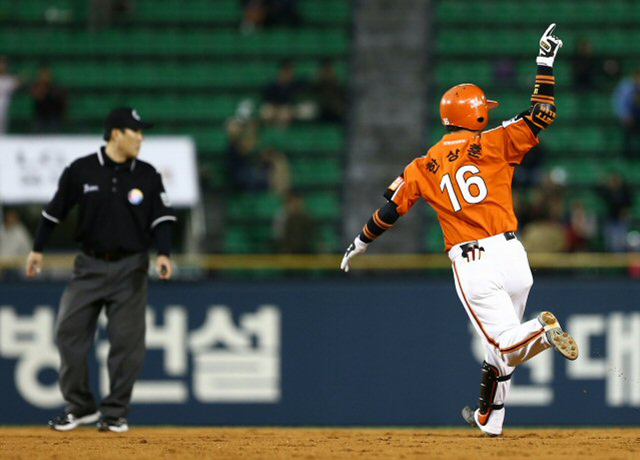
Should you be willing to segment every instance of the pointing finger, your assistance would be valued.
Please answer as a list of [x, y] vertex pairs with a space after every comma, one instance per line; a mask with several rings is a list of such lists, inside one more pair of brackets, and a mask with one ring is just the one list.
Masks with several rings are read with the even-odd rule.
[[544, 36], [548, 36], [552, 34], [554, 31], [556, 27], [556, 25], [557, 24], [553, 23], [551, 24], [550, 24], [546, 31], [545, 30]]

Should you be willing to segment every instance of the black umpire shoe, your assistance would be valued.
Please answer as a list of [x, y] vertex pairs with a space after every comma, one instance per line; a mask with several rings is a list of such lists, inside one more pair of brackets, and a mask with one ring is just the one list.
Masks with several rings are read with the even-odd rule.
[[97, 425], [99, 431], [103, 432], [112, 431], [110, 432], [122, 433], [127, 432], [129, 429], [127, 422], [127, 419], [122, 417], [118, 418], [110, 417], [104, 417], [98, 421]]
[[93, 413], [85, 414], [81, 416], [76, 416], [71, 413], [66, 413], [49, 421], [48, 423], [49, 427], [58, 431], [69, 431], [74, 429], [81, 425], [85, 425], [94, 423], [99, 420], [100, 412], [95, 412]]

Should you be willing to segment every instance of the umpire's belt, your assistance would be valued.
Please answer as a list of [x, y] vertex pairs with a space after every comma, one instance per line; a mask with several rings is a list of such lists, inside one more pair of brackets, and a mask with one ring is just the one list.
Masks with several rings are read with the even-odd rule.
[[482, 242], [491, 239], [496, 239], [503, 238], [507, 241], [511, 240], [516, 238], [516, 234], [512, 230], [507, 232], [479, 240], [476, 240], [460, 244], [452, 247], [448, 254], [451, 260], [455, 259], [459, 255], [466, 257], [468, 253], [474, 249], [482, 249]]
[[110, 262], [114, 261], [118, 261], [125, 258], [130, 256], [136, 254], [136, 252], [128, 251], [123, 251], [119, 250], [115, 251], [97, 251], [90, 249], [83, 249], [84, 253], [91, 257]]

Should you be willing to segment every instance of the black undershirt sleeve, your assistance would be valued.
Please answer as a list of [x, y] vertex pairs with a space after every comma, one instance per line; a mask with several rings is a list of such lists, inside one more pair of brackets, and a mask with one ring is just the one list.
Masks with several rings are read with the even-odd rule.
[[48, 219], [42, 217], [39, 223], [34, 240], [33, 249], [34, 252], [43, 252], [45, 246], [50, 236], [57, 224]]
[[548, 66], [538, 65], [534, 89], [531, 98], [531, 106], [528, 111], [523, 113], [520, 115], [525, 121], [535, 136], [544, 128], [533, 122], [531, 115], [533, 107], [537, 103], [542, 103], [555, 104], [555, 78], [553, 74], [553, 68]]
[[171, 230], [172, 222], [167, 221], [159, 224], [154, 228], [153, 233], [156, 247], [158, 255], [170, 256], [171, 248]]
[[365, 243], [369, 243], [378, 238], [383, 233], [392, 227], [400, 216], [397, 211], [397, 204], [389, 200], [387, 203], [375, 212], [365, 225], [359, 235], [360, 239]]

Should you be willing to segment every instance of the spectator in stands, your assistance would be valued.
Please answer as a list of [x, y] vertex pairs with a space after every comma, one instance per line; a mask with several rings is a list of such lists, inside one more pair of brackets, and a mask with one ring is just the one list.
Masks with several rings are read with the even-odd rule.
[[531, 221], [524, 227], [521, 233], [522, 243], [527, 246], [527, 251], [531, 253], [540, 253], [563, 252], [568, 251], [567, 236], [567, 230], [563, 220], [564, 205], [562, 200], [555, 199], [547, 203], [546, 211], [546, 215]]
[[[599, 57], [594, 53], [592, 43], [589, 38], [583, 37], [577, 40], [574, 55], [573, 53], [571, 64], [573, 90], [579, 93], [586, 93], [598, 89], [598, 87], [611, 81], [615, 81], [619, 79], [620, 69], [620, 65], [619, 61], [612, 57], [605, 58]], [[589, 109], [588, 105], [584, 104], [584, 109]], [[582, 102], [581, 97], [577, 101]]]
[[227, 168], [232, 187], [239, 191], [260, 191], [268, 189], [269, 184], [268, 169], [260, 162], [256, 161], [255, 151], [257, 147], [259, 127], [257, 120], [253, 118], [251, 108], [244, 113], [246, 108], [241, 105], [234, 117], [228, 120], [226, 128], [228, 143], [226, 152]]
[[273, 147], [269, 147], [258, 153], [259, 135], [259, 124], [254, 115], [253, 103], [248, 99], [240, 103], [234, 116], [227, 123], [227, 135], [228, 139], [227, 158], [228, 172], [234, 188], [239, 191], [270, 191], [284, 196], [289, 190], [291, 181], [288, 161], [285, 155]]
[[627, 250], [627, 235], [629, 231], [631, 214], [631, 210], [633, 203], [632, 193], [621, 174], [613, 173], [608, 176], [604, 186], [600, 188], [600, 193], [605, 203], [608, 212], [604, 226], [604, 236], [605, 250], [613, 252], [623, 252]]
[[39, 69], [36, 79], [31, 88], [31, 94], [34, 106], [33, 132], [37, 133], [57, 133], [62, 130], [67, 108], [67, 94], [66, 90], [55, 83], [51, 68], [47, 65], [42, 65]]
[[285, 128], [295, 119], [307, 119], [314, 115], [308, 111], [308, 103], [302, 100], [304, 90], [306, 85], [303, 81], [296, 78], [295, 69], [293, 62], [289, 60], [285, 60], [280, 65], [276, 80], [268, 84], [263, 91], [263, 104], [261, 108], [261, 117], [267, 123], [273, 123], [280, 127]]
[[534, 187], [539, 185], [544, 179], [544, 166], [546, 155], [546, 148], [539, 144], [533, 148], [532, 148], [521, 163], [519, 168], [516, 168], [514, 175], [514, 184], [523, 187]]
[[572, 252], [582, 252], [592, 250], [594, 240], [597, 236], [598, 230], [598, 226], [597, 217], [594, 212], [588, 209], [585, 205], [583, 201], [578, 199], [572, 202], [569, 210], [568, 221], [568, 250]]
[[251, 33], [258, 29], [262, 28], [265, 22], [267, 13], [267, 9], [265, 0], [243, 0], [243, 18], [240, 27], [240, 31], [245, 34]]
[[593, 52], [592, 44], [590, 40], [583, 37], [577, 41], [575, 53], [572, 59], [572, 71], [573, 89], [579, 92], [588, 92], [594, 89], [596, 82], [600, 75], [602, 69]]
[[21, 83], [20, 78], [9, 73], [8, 62], [6, 56], [0, 56], [0, 136], [8, 131], [8, 116], [11, 99], [13, 92], [18, 89]]
[[300, 23], [300, 18], [297, 7], [296, 0], [242, 0], [243, 14], [243, 18], [240, 29], [244, 33], [251, 33], [258, 29], [265, 27], [297, 27]]
[[120, 22], [127, 19], [133, 12], [135, 8], [135, 0], [90, 0], [89, 5], [88, 25], [91, 31], [101, 30], [110, 28], [114, 22]]
[[634, 71], [632, 76], [619, 82], [614, 91], [613, 101], [616, 114], [621, 124], [623, 131], [623, 152], [626, 157], [636, 157], [640, 155], [640, 67]]
[[4, 215], [3, 224], [0, 228], [0, 258], [18, 258], [22, 259], [28, 255], [31, 250], [33, 242], [31, 236], [22, 221], [18, 212], [14, 209], [6, 209]]
[[315, 252], [314, 241], [315, 243], [315, 224], [312, 218], [306, 210], [304, 199], [298, 193], [290, 193], [286, 199], [285, 205], [281, 212], [275, 217], [273, 225], [275, 238], [279, 251], [283, 253], [294, 254], [307, 254]]
[[331, 59], [325, 59], [322, 62], [317, 75], [311, 89], [312, 96], [316, 104], [318, 115], [318, 120], [326, 122], [339, 123], [343, 123], [346, 113], [346, 91], [344, 86], [339, 80], [336, 71], [334, 63]]
[[297, 0], [266, 0], [267, 6], [267, 10], [266, 25], [274, 27], [296, 27], [300, 25], [300, 17], [297, 5]]
[[564, 184], [553, 171], [546, 174], [542, 175], [538, 184], [528, 190], [528, 199], [522, 197], [517, 201], [521, 213], [519, 218], [520, 228], [524, 229], [531, 222], [546, 220], [549, 218], [549, 203], [553, 201], [563, 202], [565, 193]]
[[287, 157], [281, 152], [273, 147], [269, 147], [264, 150], [261, 156], [262, 167], [267, 169], [268, 187], [271, 192], [282, 196], [286, 196], [290, 190], [291, 186], [291, 177], [289, 163]]

